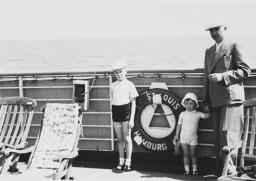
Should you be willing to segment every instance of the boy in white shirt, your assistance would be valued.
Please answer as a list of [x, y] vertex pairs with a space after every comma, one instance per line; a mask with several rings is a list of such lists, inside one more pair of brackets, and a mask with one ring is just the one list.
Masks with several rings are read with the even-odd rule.
[[205, 113], [197, 111], [196, 108], [198, 108], [198, 103], [196, 95], [193, 93], [187, 93], [181, 102], [182, 106], [186, 108], [186, 111], [181, 112], [176, 129], [176, 133], [173, 142], [176, 145], [180, 141], [183, 152], [183, 159], [185, 172], [183, 173], [187, 176], [190, 172], [189, 171], [190, 157], [191, 157], [193, 171], [192, 173], [193, 175], [197, 175], [197, 160], [195, 154], [196, 147], [198, 143], [198, 140], [197, 131], [200, 118], [205, 119], [209, 118], [209, 113]]
[[[116, 169], [120, 170], [124, 169], [125, 170], [131, 170], [132, 143], [131, 134], [131, 130], [134, 125], [134, 120], [136, 105], [136, 97], [139, 95], [133, 83], [126, 78], [127, 70], [127, 66], [125, 62], [116, 62], [113, 66], [112, 70], [114, 75], [117, 80], [110, 85], [110, 96], [112, 108], [112, 119], [114, 124], [114, 128], [118, 141], [119, 163], [116, 168]], [[125, 157], [125, 150], [126, 152], [126, 160]]]

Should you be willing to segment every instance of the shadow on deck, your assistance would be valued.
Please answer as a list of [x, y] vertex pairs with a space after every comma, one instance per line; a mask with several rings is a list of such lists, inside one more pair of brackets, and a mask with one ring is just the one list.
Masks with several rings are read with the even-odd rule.
[[[87, 151], [80, 151], [78, 157], [74, 161], [73, 167], [71, 171], [76, 180], [85, 177], [89, 176], [92, 180], [96, 179], [115, 180], [125, 180], [129, 178], [129, 180], [138, 180], [142, 179], [151, 180], [157, 179], [174, 181], [189, 180], [194, 180], [201, 181], [208, 180], [212, 181], [217, 179], [211, 177], [205, 178], [204, 175], [210, 175], [214, 174], [215, 170], [215, 160], [211, 158], [203, 157], [198, 159], [198, 164], [199, 176], [183, 176], [183, 165], [181, 156], [173, 156], [169, 154], [165, 153], [157, 153], [153, 154], [138, 152], [134, 153], [132, 159], [132, 165], [133, 171], [129, 172], [121, 171], [117, 171], [113, 169], [116, 165], [118, 160], [118, 152]], [[21, 158], [21, 161], [26, 161], [28, 156], [26, 156]]]
[[[155, 153], [135, 152], [132, 157], [132, 165], [134, 170], [145, 171], [154, 171], [172, 173], [183, 173], [183, 165], [182, 156], [174, 156], [168, 153]], [[74, 166], [82, 166], [100, 168], [114, 168], [118, 161], [118, 152], [86, 151], [80, 151], [79, 156], [75, 159]], [[207, 157], [198, 158], [198, 169], [201, 174], [210, 174], [215, 172], [215, 159]]]

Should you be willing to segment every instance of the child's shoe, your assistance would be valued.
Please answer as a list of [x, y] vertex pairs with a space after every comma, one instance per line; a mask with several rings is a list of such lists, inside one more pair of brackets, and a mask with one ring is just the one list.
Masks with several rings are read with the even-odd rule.
[[197, 174], [198, 176], [198, 174], [197, 170], [195, 170], [191, 173], [196, 176]]
[[189, 171], [184, 171], [183, 175], [184, 174], [185, 175], [189, 175]]

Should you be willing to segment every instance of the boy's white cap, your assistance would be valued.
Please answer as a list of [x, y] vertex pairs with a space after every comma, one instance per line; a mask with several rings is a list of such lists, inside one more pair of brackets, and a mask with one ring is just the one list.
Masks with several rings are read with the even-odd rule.
[[197, 101], [197, 96], [193, 93], [187, 93], [182, 100], [181, 104], [182, 104], [183, 107], [185, 107], [185, 104], [184, 103], [186, 99], [190, 99], [195, 101], [197, 109], [199, 107], [198, 100]]
[[119, 61], [115, 62], [112, 66], [111, 72], [112, 71], [116, 71], [114, 70], [122, 69], [127, 67], [127, 63], [122, 61]]

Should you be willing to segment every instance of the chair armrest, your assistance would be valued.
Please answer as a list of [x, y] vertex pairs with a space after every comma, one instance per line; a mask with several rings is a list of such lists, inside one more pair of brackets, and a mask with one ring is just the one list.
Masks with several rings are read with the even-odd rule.
[[57, 161], [56, 162], [63, 160], [61, 159], [72, 159], [76, 157], [77, 155], [78, 157], [78, 149], [74, 150], [73, 152], [65, 154], [51, 154], [56, 156], [55, 157], [53, 160], [53, 161]]
[[35, 146], [32, 146], [27, 148], [21, 149], [7, 148], [2, 151], [6, 154], [13, 153], [23, 154], [28, 153], [33, 151], [34, 147]]
[[37, 103], [36, 100], [30, 98], [24, 97], [6, 97], [4, 98], [0, 98], [0, 104], [20, 104], [29, 106], [34, 107], [36, 107]]
[[21, 149], [25, 148], [28, 144], [28, 142], [27, 141], [23, 142], [21, 144], [14, 146], [15, 145], [5, 144], [0, 145], [1, 147], [5, 147], [13, 149]]
[[78, 152], [77, 151], [67, 154], [65, 154], [61, 155], [63, 154], [59, 155], [60, 158], [65, 159], [65, 158], [69, 159], [76, 158], [74, 157], [78, 156]]

